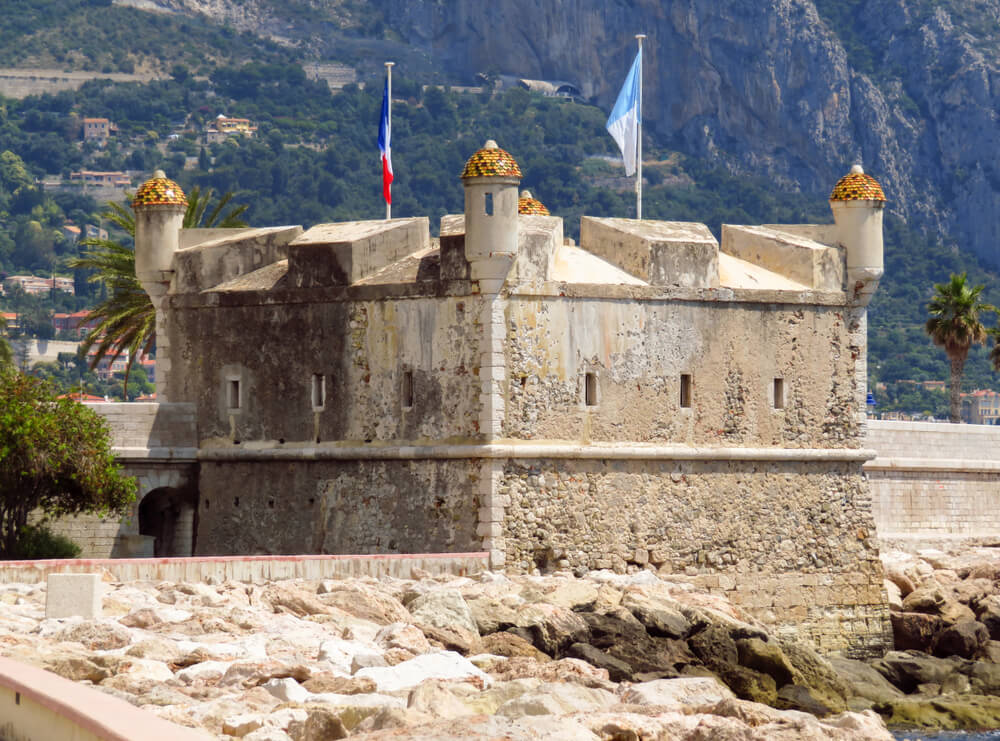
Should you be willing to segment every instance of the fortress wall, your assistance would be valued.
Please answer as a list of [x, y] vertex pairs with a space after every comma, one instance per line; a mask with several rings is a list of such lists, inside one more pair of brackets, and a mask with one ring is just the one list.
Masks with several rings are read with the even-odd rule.
[[[852, 411], [856, 406], [854, 379], [856, 354], [841, 306], [796, 306], [750, 302], [594, 299], [519, 296], [509, 302], [507, 347], [509, 390], [504, 434], [511, 438], [668, 443], [703, 446], [751, 446], [797, 448], [859, 448], [862, 432]], [[587, 373], [596, 376], [596, 399], [589, 403], [584, 389]], [[682, 374], [691, 380], [687, 409], [681, 402]], [[775, 379], [780, 379], [777, 401]]]
[[963, 538], [1000, 537], [1000, 428], [982, 425], [872, 421], [868, 422], [867, 445], [878, 452], [878, 457], [864, 465], [872, 490], [873, 510], [880, 538]]
[[[482, 304], [478, 296], [405, 298], [398, 300], [324, 300], [323, 289], [315, 289], [305, 300], [279, 304], [261, 303], [180, 307], [170, 312], [172, 374], [167, 398], [188, 400], [196, 405], [198, 434], [203, 446], [208, 441], [312, 443], [344, 440], [375, 442], [384, 441], [471, 438], [479, 434], [480, 384], [475, 375], [479, 365], [481, 328], [476, 322]], [[322, 410], [314, 408], [313, 377], [323, 377], [325, 400]], [[240, 383], [240, 409], [229, 408], [228, 384]], [[406, 373], [412, 398], [408, 406], [403, 398]]]
[[811, 640], [823, 651], [843, 651], [853, 656], [878, 655], [892, 642], [867, 485], [855, 462], [831, 462], [556, 460], [508, 460], [500, 486], [500, 498], [506, 505], [502, 532], [509, 568], [518, 571], [549, 568], [636, 570], [651, 564], [675, 574], [687, 574], [694, 584], [724, 595], [773, 628]]
[[477, 534], [479, 503], [479, 461], [462, 460], [308, 460], [306, 456], [286, 461], [241, 458], [232, 460], [204, 460], [200, 463], [197, 555], [433, 553], [481, 551], [483, 539]]

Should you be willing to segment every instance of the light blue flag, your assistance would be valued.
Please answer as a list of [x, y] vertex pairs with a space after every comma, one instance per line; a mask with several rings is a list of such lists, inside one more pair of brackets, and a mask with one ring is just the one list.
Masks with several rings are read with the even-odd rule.
[[641, 48], [640, 48], [631, 67], [607, 122], [607, 129], [618, 145], [622, 153], [627, 176], [632, 176], [636, 170], [639, 123], [641, 119], [639, 92], [641, 69]]

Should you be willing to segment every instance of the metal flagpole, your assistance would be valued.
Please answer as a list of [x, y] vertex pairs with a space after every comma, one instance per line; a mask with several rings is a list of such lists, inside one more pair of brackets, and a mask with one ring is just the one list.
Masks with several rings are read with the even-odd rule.
[[637, 144], [636, 149], [637, 164], [636, 171], [636, 188], [637, 206], [636, 211], [638, 220], [642, 220], [642, 102], [642, 59], [641, 55], [643, 39], [647, 38], [645, 34], [638, 34], [634, 37], [638, 40], [638, 51], [640, 59], [639, 73], [638, 96]]
[[[389, 136], [389, 144], [391, 148], [391, 120], [392, 98], [392, 68], [395, 63], [390, 61], [384, 63], [387, 71], [387, 98], [388, 104], [387, 109], [387, 125]], [[386, 220], [391, 220], [391, 202], [386, 202]]]

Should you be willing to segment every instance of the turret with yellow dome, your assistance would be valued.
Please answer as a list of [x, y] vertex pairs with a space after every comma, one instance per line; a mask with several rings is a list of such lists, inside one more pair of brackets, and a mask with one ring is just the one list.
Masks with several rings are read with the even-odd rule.
[[488, 291], [497, 290], [504, 279], [517, 252], [518, 242], [518, 187], [522, 173], [514, 157], [499, 147], [494, 140], [489, 140], [468, 159], [461, 175], [465, 192], [465, 251], [472, 279], [480, 281], [483, 288]]
[[886, 200], [880, 184], [871, 176], [865, 173], [860, 164], [855, 164], [848, 173], [837, 182], [829, 199], [837, 229], [838, 242], [846, 250], [847, 290], [854, 304], [867, 305], [884, 271], [883, 254], [883, 216]]

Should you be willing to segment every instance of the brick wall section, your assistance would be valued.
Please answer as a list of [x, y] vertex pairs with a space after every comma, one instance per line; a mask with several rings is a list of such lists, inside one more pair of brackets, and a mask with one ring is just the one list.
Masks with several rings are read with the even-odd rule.
[[868, 427], [868, 446], [878, 451], [878, 457], [864, 466], [872, 486], [873, 512], [880, 537], [979, 537], [1000, 535], [1000, 427], [972, 425], [870, 421]]

